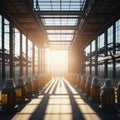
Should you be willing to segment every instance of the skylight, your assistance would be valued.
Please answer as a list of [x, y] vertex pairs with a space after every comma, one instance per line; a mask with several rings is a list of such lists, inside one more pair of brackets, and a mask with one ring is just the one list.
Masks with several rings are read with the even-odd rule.
[[59, 35], [53, 34], [55, 35], [48, 35], [49, 40], [52, 41], [71, 41], [73, 37], [73, 35]]
[[[80, 13], [83, 11], [86, 0], [34, 0], [34, 8], [38, 15], [39, 12], [40, 18], [42, 20], [44, 27], [45, 25], [46, 32], [48, 35], [48, 39], [51, 46], [53, 43], [53, 46], [57, 45], [57, 46], [62, 44], [63, 45], [67, 45], [64, 43], [68, 42], [73, 41], [73, 38], [75, 38], [75, 34], [76, 35], [78, 22], [80, 18]], [[57, 44], [54, 43], [58, 42], [57, 43]], [[66, 44], [69, 45], [71, 44]]]
[[47, 26], [75, 26], [77, 24], [77, 20], [79, 19], [59, 19], [53, 18], [51, 19], [44, 19], [43, 22], [44, 20], [44, 25]]
[[48, 35], [49, 34], [56, 33], [62, 34], [60, 33], [67, 33], [65, 34], [69, 33], [68, 34], [74, 33], [74, 30], [47, 30]]

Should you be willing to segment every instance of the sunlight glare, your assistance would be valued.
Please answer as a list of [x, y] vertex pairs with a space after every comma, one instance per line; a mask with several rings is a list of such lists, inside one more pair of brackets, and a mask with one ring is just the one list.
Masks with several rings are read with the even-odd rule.
[[48, 50], [46, 53], [46, 68], [47, 66], [46, 70], [50, 73], [54, 74], [55, 75], [59, 75], [65, 72], [67, 72], [68, 60], [68, 51], [66, 50]]

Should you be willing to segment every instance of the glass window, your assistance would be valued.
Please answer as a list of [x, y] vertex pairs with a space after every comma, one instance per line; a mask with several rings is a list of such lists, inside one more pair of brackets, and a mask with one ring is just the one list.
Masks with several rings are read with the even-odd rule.
[[85, 62], [86, 66], [86, 74], [89, 74], [90, 72], [90, 55], [89, 57], [90, 53], [90, 45], [89, 45], [85, 48], [86, 56], [86, 64]]
[[55, 35], [48, 35], [49, 40], [52, 41], [71, 41], [73, 39], [73, 35], [59, 35], [53, 34]]
[[0, 41], [1, 45], [0, 43], [0, 49], [2, 45], [2, 41], [1, 43], [2, 39], [2, 35], [1, 37], [2, 33], [2, 16], [0, 14]]
[[92, 46], [92, 51], [90, 52], [94, 52], [95, 50], [95, 40], [91, 42], [93, 43], [91, 44]]
[[30, 78], [32, 74], [32, 52], [33, 48], [32, 47], [32, 43], [28, 38], [28, 74]]
[[2, 16], [0, 14], [0, 51], [2, 48]]
[[10, 53], [9, 52], [9, 30], [10, 32], [9, 27], [9, 22], [6, 18], [4, 21], [5, 29], [4, 34], [5, 32], [5, 46], [6, 52]]
[[99, 61], [99, 60], [103, 58], [105, 55], [105, 37], [104, 33], [99, 36], [98, 37], [98, 59], [99, 63], [98, 61], [98, 76], [104, 78], [104, 71], [105, 73], [104, 68], [105, 68], [104, 61]]
[[62, 19], [53, 18], [55, 19], [51, 18], [46, 18], [42, 20], [45, 26], [75, 26], [77, 24], [77, 20], [79, 19], [66, 19], [64, 18], [65, 19], [60, 18]]
[[36, 45], [35, 46], [35, 75], [38, 75], [38, 49]]
[[98, 48], [103, 48], [104, 46], [104, 38], [105, 40], [104, 32], [102, 35], [98, 36]]
[[9, 21], [6, 19], [4, 19], [4, 31], [5, 29], [4, 34], [4, 41], [5, 55], [6, 53], [5, 60], [5, 77], [8, 78], [9, 76], [9, 67], [10, 69], [9, 62], [9, 49], [10, 51], [9, 44], [9, 36], [10, 32], [9, 25]]
[[113, 26], [109, 27], [111, 28], [108, 28], [107, 34], [108, 38], [108, 50], [107, 54], [110, 55], [114, 54], [113, 53]]
[[93, 40], [91, 44], [91, 53], [92, 57], [91, 55], [92, 65], [91, 69], [92, 71], [92, 75], [95, 75], [95, 40]]
[[24, 35], [22, 35], [22, 50], [23, 62], [23, 74], [25, 77], [26, 69], [26, 36]]
[[88, 45], [85, 50], [86, 54], [87, 57], [90, 52], [90, 45]]
[[19, 61], [20, 57], [20, 34], [19, 30], [15, 28], [14, 30], [15, 30], [14, 34], [15, 32], [14, 37], [15, 41], [14, 39], [15, 43], [15, 78], [17, 79], [20, 75], [20, 59]]
[[[120, 54], [120, 18], [117, 22], [116, 20], [115, 26], [116, 24], [116, 54]], [[116, 60], [116, 83], [120, 82], [120, 58], [119, 58], [117, 59]]]
[[105, 70], [104, 67], [105, 69], [104, 61], [101, 61], [98, 65], [98, 75], [100, 78], [104, 78], [104, 74]]
[[[74, 11], [75, 10], [79, 11], [80, 9], [83, 10], [86, 0], [61, 0], [63, 1], [59, 0], [38, 0], [38, 4], [40, 8], [41, 11], [46, 11], [50, 10], [51, 12], [51, 10], [56, 11], [57, 10], [58, 11], [62, 10], [61, 11], [65, 10], [70, 11]], [[34, 0], [34, 6], [35, 10], [38, 10], [38, 6], [37, 5], [36, 0]]]
[[118, 54], [119, 53], [120, 55], [120, 21], [119, 19], [116, 23], [116, 54]]
[[104, 32], [102, 35], [98, 36], [98, 61], [104, 57], [105, 55], [105, 41], [104, 43], [105, 39]]

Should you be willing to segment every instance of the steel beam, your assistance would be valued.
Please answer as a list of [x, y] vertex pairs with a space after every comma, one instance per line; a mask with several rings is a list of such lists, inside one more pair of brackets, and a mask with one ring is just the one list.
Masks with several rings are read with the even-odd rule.
[[78, 28], [75, 26], [45, 26], [45, 29], [48, 30], [76, 30]]
[[10, 70], [9, 74], [10, 78], [13, 78], [14, 75], [13, 70], [13, 46], [14, 48], [13, 43], [13, 28], [11, 24], [10, 24], [9, 28], [10, 26], [10, 33], [9, 37], [10, 41], [9, 45], [10, 49], [10, 59], [9, 57], [10, 61]]
[[74, 15], [77, 15], [82, 16], [83, 14], [83, 12], [81, 11], [36, 11], [34, 12], [38, 15], [72, 15], [70, 16]]

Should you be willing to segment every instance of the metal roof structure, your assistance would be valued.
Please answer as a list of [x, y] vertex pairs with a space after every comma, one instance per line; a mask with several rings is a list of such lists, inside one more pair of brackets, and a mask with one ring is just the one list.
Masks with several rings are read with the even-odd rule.
[[67, 49], [71, 46], [78, 46], [82, 48], [83, 48], [93, 40], [115, 21], [120, 18], [120, 0], [0, 0], [0, 14], [4, 15], [7, 18], [20, 30], [32, 40], [37, 46], [42, 47], [46, 44], [50, 47], [54, 49]]

